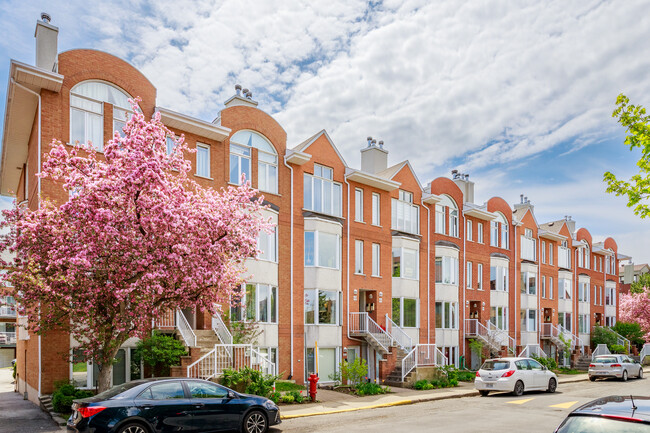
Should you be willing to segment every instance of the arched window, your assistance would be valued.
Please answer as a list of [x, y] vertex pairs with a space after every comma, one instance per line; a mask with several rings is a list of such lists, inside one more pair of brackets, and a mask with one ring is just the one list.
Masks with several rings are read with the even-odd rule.
[[122, 129], [125, 125], [128, 116], [131, 111], [131, 107], [128, 101], [130, 96], [122, 90], [105, 82], [95, 81], [88, 81], [77, 84], [71, 91], [70, 102], [70, 143], [80, 142], [85, 143], [90, 141], [98, 151], [103, 150], [103, 102], [113, 104], [113, 130], [123, 134]]
[[[435, 229], [436, 233], [445, 234], [455, 237], [459, 237], [459, 217], [458, 208], [453, 199], [447, 195], [442, 195], [442, 200], [435, 205]], [[448, 223], [447, 225], [446, 208], [449, 208]]]
[[491, 221], [491, 245], [494, 246], [503, 248], [508, 250], [508, 225], [506, 217], [500, 212], [496, 212], [496, 218]]
[[252, 148], [258, 148], [258, 189], [265, 192], [277, 193], [278, 187], [278, 173], [277, 169], [278, 159], [276, 150], [268, 140], [260, 134], [247, 130], [236, 132], [230, 139], [230, 182], [234, 184], [240, 184], [241, 174], [245, 174], [247, 180], [251, 180], [251, 168]]

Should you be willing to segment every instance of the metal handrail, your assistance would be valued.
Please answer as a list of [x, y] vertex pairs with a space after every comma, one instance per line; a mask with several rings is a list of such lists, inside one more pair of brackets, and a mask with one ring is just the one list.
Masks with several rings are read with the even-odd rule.
[[[267, 375], [271, 375], [275, 374], [276, 369], [275, 368], [275, 363], [274, 363], [260, 352], [256, 350], [251, 347], [251, 355], [253, 355], [256, 357], [257, 364], [261, 365], [260, 366], [260, 370]], [[253, 363], [252, 360], [252, 356], [251, 357], [251, 363]]]
[[362, 312], [350, 312], [349, 321], [350, 332], [367, 335], [371, 337], [385, 352], [389, 352], [389, 346], [391, 345], [392, 339], [376, 322], [369, 317], [368, 313]]
[[212, 328], [219, 338], [222, 344], [232, 344], [233, 338], [231, 333], [223, 321], [219, 313], [215, 313], [212, 317]]
[[570, 331], [566, 329], [563, 325], [557, 325], [561, 332], [561, 336], [563, 334], [567, 334], [571, 339], [571, 347], [570, 349], [572, 350], [577, 346], [581, 347], [580, 348], [581, 353], [584, 353], [584, 346], [583, 341], [579, 336], [574, 334]]
[[417, 367], [422, 366], [441, 366], [448, 365], [448, 359], [438, 347], [436, 344], [417, 344], [402, 360], [402, 382], [411, 371]]
[[187, 378], [201, 378], [207, 380], [215, 376], [217, 371], [216, 364], [217, 364], [216, 357], [216, 347], [204, 355], [196, 361], [187, 367]]
[[[494, 324], [488, 320], [487, 323], [487, 327], [488, 331], [493, 339], [503, 346], [506, 346], [508, 351], [513, 354], [516, 352], [516, 342], [514, 338], [510, 336], [507, 329], [502, 329], [498, 327]], [[505, 339], [505, 344], [502, 343]]]
[[160, 328], [176, 328], [176, 315], [175, 310], [165, 310], [165, 311], [162, 315], [157, 317], [154, 321], [154, 326]]
[[406, 351], [412, 349], [413, 345], [411, 337], [390, 318], [388, 314], [386, 314], [386, 330], [387, 334], [391, 336], [394, 342], [401, 348]]
[[607, 344], [598, 344], [592, 355], [592, 361], [597, 356], [602, 355], [606, 355], [611, 354], [610, 350], [608, 349]]
[[402, 374], [401, 381], [404, 382], [405, 377], [415, 368], [417, 364], [417, 360], [416, 353], [417, 347], [414, 347], [402, 360], [402, 368], [401, 372]]
[[643, 364], [644, 360], [644, 359], [646, 356], [650, 356], [650, 343], [645, 343], [640, 353], [640, 363]]
[[197, 339], [196, 335], [193, 331], [184, 315], [181, 311], [177, 309], [176, 312], [176, 325], [182, 337], [188, 347], [197, 347]]
[[621, 345], [625, 347], [629, 350], [631, 346], [630, 340], [626, 338], [617, 332], [611, 327], [606, 327], [613, 333], [614, 333], [617, 338], [617, 344]]
[[547, 354], [541, 349], [540, 345], [536, 344], [532, 344], [530, 345], [526, 345], [519, 355], [517, 356], [522, 357], [531, 357], [533, 354], [539, 357], [547, 358]]

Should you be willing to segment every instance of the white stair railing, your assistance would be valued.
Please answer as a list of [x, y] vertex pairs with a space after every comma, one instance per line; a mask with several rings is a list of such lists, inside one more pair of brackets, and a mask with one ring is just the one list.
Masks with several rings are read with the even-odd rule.
[[645, 343], [640, 353], [640, 363], [643, 365], [645, 357], [650, 357], [650, 343]]
[[175, 310], [170, 309], [165, 311], [154, 320], [154, 326], [158, 328], [176, 328], [176, 314]]
[[574, 334], [563, 326], [559, 325], [558, 327], [561, 332], [560, 334], [565, 340], [570, 338], [571, 342], [570, 349], [573, 350], [577, 345], [580, 349], [581, 353], [584, 353], [584, 344], [582, 339], [578, 336]]
[[547, 354], [541, 349], [540, 345], [536, 344], [531, 344], [526, 346], [525, 346], [521, 353], [517, 356], [522, 357], [530, 357], [533, 355], [540, 357], [546, 358]]
[[208, 380], [216, 375], [217, 369], [217, 352], [215, 348], [187, 367], [187, 378], [198, 378]]
[[215, 333], [219, 338], [222, 344], [232, 344], [233, 338], [231, 333], [223, 321], [219, 313], [216, 313], [212, 318], [212, 328]]
[[187, 367], [187, 377], [208, 379], [222, 375], [225, 369], [231, 369], [238, 370], [244, 367], [257, 368], [265, 374], [275, 374], [276, 370], [275, 364], [264, 354], [254, 349], [251, 344], [216, 344], [212, 350]]
[[611, 354], [611, 353], [606, 344], [598, 344], [596, 348], [592, 354], [592, 361], [597, 356], [602, 355], [606, 355]]
[[489, 334], [492, 338], [495, 341], [502, 346], [506, 347], [509, 353], [515, 354], [516, 348], [516, 343], [515, 339], [508, 334], [508, 330], [501, 329], [496, 326], [492, 322], [488, 321], [487, 323], [487, 327]]
[[188, 347], [197, 347], [197, 338], [195, 334], [184, 315], [178, 308], [176, 311], [176, 325], [183, 339]]
[[616, 336], [617, 340], [617, 344], [620, 345], [624, 346], [628, 351], [631, 349], [630, 341], [626, 338], [618, 333], [610, 327], [606, 329], [609, 329]]
[[348, 325], [351, 333], [363, 335], [369, 337], [378, 346], [384, 351], [388, 353], [393, 339], [373, 320], [369, 317], [368, 313], [362, 312], [351, 312], [349, 316], [349, 323]]
[[387, 313], [386, 315], [386, 330], [387, 334], [391, 336], [395, 344], [401, 348], [406, 351], [410, 351], [413, 346], [412, 340], [410, 336], [401, 328], [394, 323]]
[[408, 374], [417, 367], [422, 366], [441, 366], [448, 365], [448, 358], [438, 349], [436, 344], [417, 344], [402, 360], [402, 383]]
[[272, 375], [276, 374], [276, 370], [275, 365], [268, 357], [268, 356], [256, 350], [251, 348], [251, 362], [253, 366], [255, 365], [259, 366], [260, 371], [268, 375]]

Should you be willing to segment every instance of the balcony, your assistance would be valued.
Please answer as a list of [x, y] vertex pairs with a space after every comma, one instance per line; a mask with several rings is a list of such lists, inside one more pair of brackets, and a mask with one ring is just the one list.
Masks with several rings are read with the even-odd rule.
[[0, 346], [15, 346], [17, 338], [16, 337], [16, 333], [14, 332], [0, 332]]

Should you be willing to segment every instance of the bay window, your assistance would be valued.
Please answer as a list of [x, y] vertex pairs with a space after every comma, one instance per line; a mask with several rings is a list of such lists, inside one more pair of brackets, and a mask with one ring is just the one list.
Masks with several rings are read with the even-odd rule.
[[605, 305], [611, 306], [615, 306], [616, 304], [616, 289], [613, 287], [605, 287]]
[[337, 291], [314, 289], [307, 289], [304, 293], [305, 324], [324, 325], [340, 325], [339, 309], [341, 293]]
[[435, 302], [435, 327], [438, 329], [458, 329], [458, 302]]
[[341, 184], [333, 181], [333, 170], [334, 169], [316, 164], [314, 166], [314, 174], [304, 174], [304, 205], [305, 209], [316, 212], [341, 217], [342, 213], [342, 189]]
[[572, 328], [571, 323], [572, 314], [569, 312], [558, 312], [558, 325], [570, 332]]
[[393, 260], [393, 270], [392, 277], [415, 279], [418, 279], [418, 253], [416, 250], [405, 248], [393, 248], [392, 254]]
[[307, 231], [304, 233], [305, 243], [305, 266], [309, 267], [313, 266], [330, 268], [335, 269], [340, 269], [340, 237], [336, 234], [314, 231]]
[[579, 314], [578, 317], [578, 332], [584, 334], [589, 333], [590, 329], [589, 324], [589, 315], [585, 314]]
[[238, 288], [231, 307], [231, 320], [236, 321], [240, 321], [266, 323], [277, 323], [277, 293], [277, 287], [268, 284], [252, 283], [246, 283], [242, 289]]
[[491, 307], [490, 314], [490, 321], [493, 325], [502, 330], [507, 330], [509, 326], [508, 323], [508, 307], [497, 306], [499, 307]]
[[509, 291], [509, 278], [508, 267], [500, 266], [490, 266], [490, 290], [501, 291]]
[[522, 309], [520, 314], [521, 318], [521, 327], [522, 331], [533, 332], [537, 332], [537, 319], [538, 313], [537, 309]]
[[526, 229], [525, 234], [521, 236], [521, 258], [525, 260], [536, 261], [536, 239], [533, 238], [533, 233], [531, 229]]
[[436, 257], [435, 262], [435, 283], [451, 284], [456, 285], [458, 284], [459, 263], [457, 258], [453, 257], [445, 256], [440, 257]]
[[261, 230], [258, 239], [258, 248], [260, 252], [256, 259], [265, 260], [277, 263], [278, 259], [277, 244], [277, 226], [273, 227], [271, 234]]
[[536, 295], [536, 273], [530, 272], [521, 272], [521, 293], [532, 295]]
[[401, 298], [392, 298], [392, 320], [400, 327], [409, 327], [413, 328], [418, 327], [418, 299], [399, 297]]
[[391, 227], [392, 229], [415, 234], [419, 234], [419, 207], [413, 203], [413, 194], [407, 191], [399, 190], [399, 194], [398, 199], [392, 198], [392, 222]]
[[585, 282], [579, 282], [578, 285], [578, 301], [581, 302], [588, 302], [589, 300], [589, 284]]
[[561, 299], [571, 299], [572, 290], [571, 289], [572, 283], [570, 279], [559, 278], [558, 281], [558, 298]]

